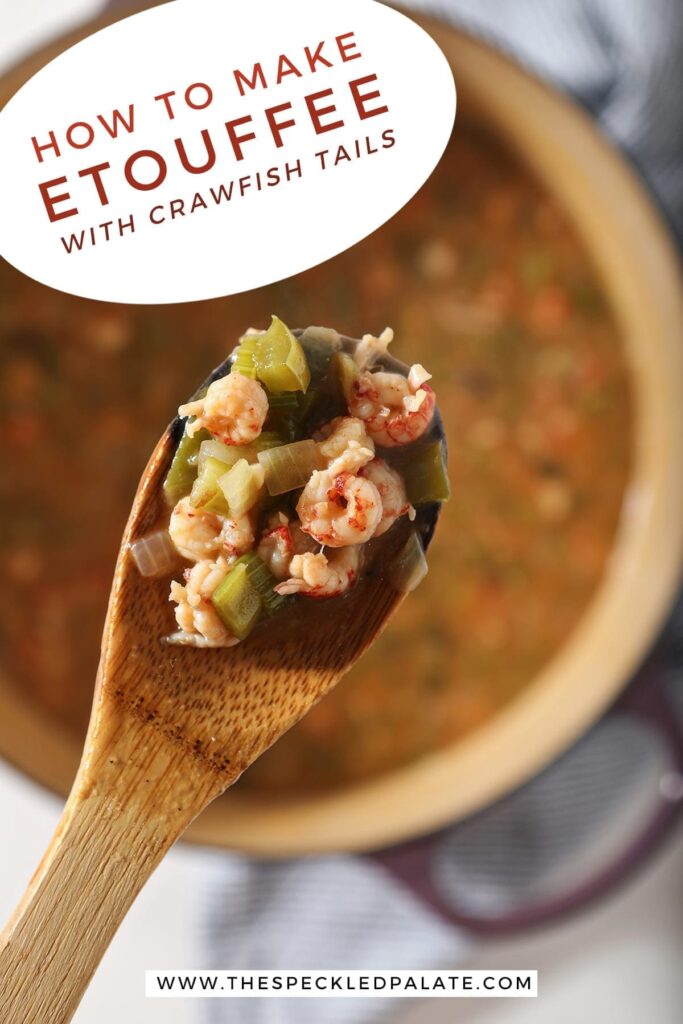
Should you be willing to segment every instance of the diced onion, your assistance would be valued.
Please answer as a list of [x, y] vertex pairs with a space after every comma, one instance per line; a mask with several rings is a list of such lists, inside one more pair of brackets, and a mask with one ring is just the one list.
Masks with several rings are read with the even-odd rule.
[[227, 513], [227, 507], [221, 508], [224, 504], [219, 489], [219, 480], [229, 469], [226, 463], [210, 455], [204, 459], [201, 470], [190, 491], [190, 503], [195, 507], [206, 507], [217, 495], [221, 500], [218, 507], [210, 510]]
[[144, 537], [130, 545], [130, 552], [137, 568], [141, 575], [146, 578], [161, 577], [172, 574], [179, 564], [179, 556], [167, 530], [158, 530]]
[[265, 472], [265, 484], [271, 496], [282, 494], [296, 489], [305, 485], [314, 471], [324, 468], [324, 462], [315, 441], [308, 439], [258, 453], [258, 459]]
[[200, 447], [198, 457], [198, 465], [199, 473], [202, 474], [207, 459], [215, 459], [224, 463], [227, 470], [233, 466], [241, 459], [245, 459], [250, 463], [256, 463], [258, 451], [282, 445], [282, 438], [275, 431], [263, 431], [255, 441], [250, 444], [241, 446], [227, 445], [215, 439], [204, 441]]
[[413, 364], [410, 368], [408, 376], [408, 382], [411, 389], [415, 391], [432, 378], [432, 375], [420, 364]]
[[180, 630], [162, 638], [164, 643], [173, 646], [192, 646], [198, 648], [224, 648], [233, 646], [239, 643], [239, 638], [235, 637], [224, 639], [219, 642], [213, 641], [198, 633], [192, 633]]
[[199, 449], [198, 462], [198, 466], [199, 474], [202, 474], [207, 459], [212, 458], [218, 460], [226, 464], [226, 470], [235, 464], [240, 459], [245, 457], [243, 449], [237, 446], [227, 445], [220, 441], [213, 439], [202, 441]]
[[220, 477], [218, 484], [226, 500], [231, 516], [238, 519], [245, 515], [257, 502], [260, 498], [264, 483], [264, 471], [261, 465], [250, 465], [245, 459], [241, 459], [226, 473]]

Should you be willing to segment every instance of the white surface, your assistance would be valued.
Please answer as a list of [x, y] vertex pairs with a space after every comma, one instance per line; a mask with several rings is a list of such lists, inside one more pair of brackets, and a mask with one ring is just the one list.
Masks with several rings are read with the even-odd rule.
[[[181, 849], [168, 856], [143, 892], [115, 939], [96, 978], [76, 1015], [76, 1024], [118, 1024], [122, 1021], [141, 1024], [191, 1024], [190, 1004], [183, 1000], [147, 1001], [144, 996], [144, 970], [178, 966], [201, 967], [194, 959], [192, 938], [193, 898], [198, 889], [201, 858]], [[35, 869], [56, 825], [61, 809], [60, 801], [37, 788], [0, 761], [0, 819], [3, 823], [0, 845], [0, 922], [6, 919]]]
[[[683, 866], [678, 848], [671, 843], [628, 887], [586, 915], [530, 936], [475, 949], [470, 966], [481, 968], [537, 968], [539, 972], [539, 1000], [467, 1000], [456, 1005], [424, 1002], [400, 1016], [400, 1024], [444, 1024], [457, 1019], [460, 1024], [652, 1024], [677, 1024], [683, 1017], [683, 979], [680, 967], [683, 944]], [[76, 1024], [189, 1024], [198, 1019], [198, 1004], [179, 1000], [147, 1003], [142, 994], [145, 968], [201, 968], [194, 955], [195, 913], [204, 861], [201, 853], [180, 849], [169, 856], [147, 886], [114, 941], [75, 1019]], [[0, 763], [0, 920], [7, 916], [38, 862], [59, 815], [59, 803]], [[79, 10], [89, 12], [98, 6], [88, 0], [0, 0], [0, 67], [35, 41], [46, 37], [61, 22], [74, 20]]]
[[21, 57], [24, 53], [33, 49], [61, 32], [69, 29], [102, 8], [104, 4], [98, 0], [0, 0], [0, 69]]
[[[539, 1000], [464, 1000], [457, 1004], [425, 1001], [398, 1015], [397, 1024], [451, 1024], [456, 1014], [459, 1024], [645, 1024], [679, 1024], [683, 1002], [683, 976], [680, 965], [683, 942], [683, 873], [679, 843], [671, 842], [626, 888], [586, 914], [528, 936], [476, 947], [466, 966], [496, 969], [539, 969]], [[144, 968], [202, 968], [194, 952], [201, 878], [207, 860], [199, 851], [181, 848], [171, 853], [148, 884], [116, 937], [75, 1018], [76, 1024], [190, 1024], [200, 1018], [199, 1002], [144, 1000]], [[0, 819], [4, 824], [0, 848], [0, 920], [5, 920], [34, 869], [59, 817], [59, 803], [0, 762]]]

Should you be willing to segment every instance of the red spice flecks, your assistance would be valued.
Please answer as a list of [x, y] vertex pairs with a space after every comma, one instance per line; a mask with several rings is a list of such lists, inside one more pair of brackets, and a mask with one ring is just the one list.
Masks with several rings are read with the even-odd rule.
[[361, 498], [357, 498], [355, 503], [356, 511], [354, 515], [349, 517], [349, 523], [360, 531], [363, 531], [367, 525], [367, 510], [371, 507], [372, 503], [368, 500]]
[[372, 382], [366, 378], [356, 377], [352, 383], [352, 388], [357, 398], [365, 398], [377, 402], [379, 398], [379, 392]]
[[427, 384], [423, 384], [420, 389], [425, 392], [426, 396], [420, 407], [415, 412], [406, 413], [397, 409], [390, 415], [385, 424], [387, 435], [399, 445], [406, 443], [403, 439], [406, 434], [413, 440], [417, 440], [424, 432], [433, 418], [435, 407], [435, 394], [432, 388]]
[[344, 490], [347, 482], [352, 475], [347, 471], [341, 473], [334, 479], [332, 487], [327, 492], [327, 497], [329, 501], [336, 504], [342, 508], [346, 508], [348, 504], [348, 500], [344, 497]]
[[282, 525], [282, 526], [274, 528], [263, 533], [261, 540], [265, 541], [272, 537], [278, 536], [282, 543], [285, 552], [289, 554], [293, 552], [293, 540], [289, 527]]

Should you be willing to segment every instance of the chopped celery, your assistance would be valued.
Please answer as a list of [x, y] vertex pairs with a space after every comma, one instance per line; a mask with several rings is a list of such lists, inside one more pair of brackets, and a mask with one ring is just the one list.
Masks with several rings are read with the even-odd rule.
[[307, 439], [259, 453], [258, 459], [265, 472], [265, 483], [270, 495], [275, 496], [303, 486], [307, 483], [313, 471], [324, 468], [324, 463], [315, 440]]
[[198, 470], [200, 475], [202, 474], [204, 465], [210, 457], [223, 463], [224, 473], [239, 460], [245, 457], [242, 447], [231, 445], [227, 445], [220, 441], [213, 439], [202, 441], [199, 451], [198, 462]]
[[232, 517], [238, 519], [245, 515], [259, 501], [264, 483], [264, 471], [261, 465], [251, 465], [244, 459], [240, 459], [236, 464], [218, 479], [218, 485], [226, 501]]
[[419, 505], [430, 502], [445, 501], [450, 497], [450, 486], [447, 474], [443, 445], [440, 440], [419, 447], [407, 449], [401, 453], [392, 449], [392, 461], [404, 479], [408, 498], [413, 505]]
[[257, 373], [255, 363], [255, 352], [257, 343], [261, 335], [257, 334], [243, 336], [235, 351], [230, 372], [237, 372], [252, 379], [256, 379]]
[[236, 564], [214, 591], [211, 597], [211, 603], [226, 626], [234, 636], [241, 640], [249, 634], [256, 624], [262, 612], [262, 603], [258, 591], [249, 578], [246, 566], [242, 564]]
[[300, 393], [293, 392], [284, 392], [281, 394], [269, 394], [268, 399], [270, 412], [279, 415], [288, 415], [294, 417], [298, 416], [299, 410], [299, 401]]
[[231, 514], [230, 509], [223, 493], [220, 489], [217, 489], [213, 496], [209, 499], [203, 507], [203, 510], [215, 513], [222, 516], [228, 516]]
[[201, 507], [214, 512], [228, 513], [228, 507], [222, 492], [219, 487], [219, 480], [229, 471], [225, 462], [213, 457], [208, 457], [203, 461], [202, 468], [193, 485], [190, 495], [190, 502], [195, 507]]
[[197, 456], [202, 442], [210, 437], [209, 432], [200, 429], [194, 436], [190, 437], [184, 432], [177, 447], [170, 467], [163, 484], [164, 495], [169, 505], [175, 505], [178, 500], [190, 493], [194, 481], [197, 475]]
[[271, 415], [276, 417], [283, 416], [288, 416], [297, 421], [305, 420], [312, 407], [316, 395], [316, 391], [283, 391], [283, 394], [268, 394], [268, 408]]
[[358, 369], [350, 355], [346, 352], [334, 352], [330, 366], [332, 376], [345, 400], [349, 400], [348, 399], [353, 383], [358, 375]]
[[273, 315], [271, 324], [267, 331], [257, 339], [254, 354], [254, 362], [258, 378], [273, 395], [294, 391], [306, 391], [310, 382], [310, 372], [304, 351], [300, 343], [285, 324]]
[[213, 458], [224, 463], [224, 472], [229, 469], [242, 459], [252, 464], [256, 462], [258, 453], [264, 450], [276, 447], [284, 443], [283, 437], [275, 431], [263, 431], [254, 442], [243, 446], [228, 445], [213, 439], [205, 441], [201, 444], [198, 459], [198, 468], [201, 475], [205, 463], [209, 458]]
[[305, 425], [318, 401], [321, 396], [317, 390], [310, 390], [305, 393], [301, 392], [286, 392], [280, 395], [269, 395], [269, 405], [268, 426], [273, 427], [281, 439], [281, 443], [290, 443], [304, 438], [308, 432]]
[[264, 562], [256, 553], [252, 551], [242, 556], [236, 561], [235, 565], [245, 565], [249, 580], [258, 592], [265, 609], [269, 615], [274, 615], [289, 603], [287, 598], [276, 593], [274, 589], [277, 582], [275, 578], [269, 570]]
[[299, 398], [308, 397], [300, 392], [287, 392], [280, 395], [269, 395], [269, 411], [266, 426], [274, 428], [281, 437], [284, 443], [290, 443], [302, 438], [302, 426], [300, 418], [300, 407]]

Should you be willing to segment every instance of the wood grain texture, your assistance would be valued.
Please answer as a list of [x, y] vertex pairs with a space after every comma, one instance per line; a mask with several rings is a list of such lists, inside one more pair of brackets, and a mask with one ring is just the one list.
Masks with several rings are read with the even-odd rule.
[[[201, 810], [241, 775], [245, 768], [320, 699], [373, 640], [403, 597], [376, 571], [371, 571], [343, 601], [296, 603], [290, 612], [264, 623], [239, 646], [216, 651], [164, 645], [159, 639], [173, 627], [167, 581], [144, 580], [134, 567], [128, 545], [155, 525], [162, 512], [161, 483], [169, 464], [173, 445], [169, 429], [156, 448], [138, 490], [119, 555], [104, 633], [101, 661], [89, 731], [79, 772], [57, 831], [25, 895], [0, 938], [0, 1001], [2, 1024], [63, 1024], [70, 1020], [108, 944], [141, 887], [167, 851]], [[382, 539], [382, 557], [389, 560], [405, 539], [405, 523]]]
[[143, 723], [111, 714], [102, 725], [101, 745], [81, 774], [51, 844], [22, 901], [4, 933], [0, 955], [0, 1002], [2, 1024], [50, 1024], [70, 1020], [105, 949], [142, 885], [196, 812], [197, 800], [207, 793], [207, 780], [193, 770], [180, 751], [161, 739], [151, 744]]

